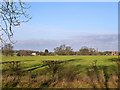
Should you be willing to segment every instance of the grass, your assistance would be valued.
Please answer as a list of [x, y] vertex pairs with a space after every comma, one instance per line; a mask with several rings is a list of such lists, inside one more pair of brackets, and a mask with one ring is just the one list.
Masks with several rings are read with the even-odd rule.
[[9, 56], [7, 57], [3, 56], [2, 58], [2, 62], [13, 61], [22, 61], [24, 64], [26, 68], [27, 69], [39, 66], [39, 64], [40, 66], [42, 62], [40, 61], [49, 60], [67, 61], [69, 62], [65, 65], [71, 64], [77, 66], [81, 65], [82, 66], [86, 67], [91, 64], [94, 60], [95, 60], [99, 61], [97, 63], [98, 66], [112, 66], [116, 64], [116, 62], [114, 62], [113, 63], [112, 58], [118, 58], [118, 56], [20, 56], [22, 57], [16, 56]]
[[[49, 72], [50, 74], [49, 68], [48, 70], [47, 66], [43, 65], [42, 61], [49, 60], [53, 60], [64, 61], [66, 62], [61, 65], [64, 66], [64, 70], [63, 68], [62, 71], [59, 76], [61, 77], [65, 75], [67, 76], [65, 77], [68, 77], [68, 80], [74, 77], [74, 75], [75, 75], [80, 78], [81, 78], [83, 74], [85, 75], [87, 73], [86, 68], [91, 66], [96, 59], [97, 61], [97, 66], [100, 67], [107, 67], [107, 71], [108, 71], [113, 74], [115, 74], [117, 70], [118, 67], [115, 61], [112, 61], [113, 58], [118, 58], [118, 56], [101, 56], [103, 55], [99, 56], [19, 56], [21, 57], [17, 56], [9, 56], [7, 57], [3, 56], [2, 58], [2, 62], [15, 61], [21, 61], [25, 67], [24, 71], [31, 71], [27, 73], [24, 77], [28, 78], [29, 75], [31, 75], [32, 79], [35, 79], [39, 77], [40, 78], [41, 81], [41, 78], [40, 77], [44, 76], [45, 77], [47, 76], [44, 75], [48, 75], [47, 78], [48, 76], [49, 78]], [[69, 83], [64, 84], [65, 85], [67, 85], [62, 87], [69, 87], [69, 84], [73, 84], [73, 87], [80, 87], [81, 84], [77, 86], [77, 83], [76, 86], [72, 82], [70, 83], [70, 80]], [[2, 70], [6, 70], [9, 69], [6, 64], [3, 64], [2, 66]], [[55, 85], [52, 86], [57, 87], [58, 87], [64, 83], [62, 82], [64, 81], [60, 82]], [[75, 79], [74, 78], [75, 83], [80, 82]], [[69, 73], [71, 74], [70, 76], [72, 77], [69, 77], [69, 74], [66, 74]], [[73, 71], [75, 71], [75, 72], [72, 76]], [[7, 81], [5, 78], [4, 83]], [[32, 84], [28, 81], [30, 85]], [[85, 77], [83, 78], [87, 78], [89, 77]], [[81, 87], [85, 87], [83, 86], [85, 85], [81, 86]], [[48, 81], [50, 80], [48, 79], [47, 79]], [[45, 82], [47, 82], [46, 79]], [[4, 74], [3, 77], [6, 73]], [[43, 75], [41, 76], [38, 75]], [[21, 83], [23, 83], [22, 81]], [[44, 85], [43, 83], [42, 85]]]

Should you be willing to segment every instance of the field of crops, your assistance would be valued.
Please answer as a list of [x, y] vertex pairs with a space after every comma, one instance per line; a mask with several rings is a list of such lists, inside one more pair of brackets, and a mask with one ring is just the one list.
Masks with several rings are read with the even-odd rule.
[[[68, 71], [65, 71], [66, 68], [71, 69], [76, 68], [77, 70], [77, 75], [78, 77], [80, 73], [81, 77], [82, 75], [86, 74], [86, 68], [91, 66], [93, 63], [93, 62], [97, 60], [96, 66], [97, 65], [99, 67], [107, 67], [107, 72], [108, 70], [111, 74], [115, 74], [117, 71], [117, 67], [118, 69], [116, 62], [112, 60], [115, 58], [118, 58], [118, 56], [19, 56], [21, 57], [17, 56], [9, 56], [7, 57], [3, 56], [2, 58], [2, 62], [15, 61], [21, 61], [21, 62], [24, 67], [24, 71], [26, 71], [31, 72], [28, 74], [34, 76], [35, 74], [39, 75], [38, 74], [43, 76], [47, 75], [49, 76], [50, 71], [47, 69], [45, 68], [48, 66], [43, 66], [44, 63], [41, 61], [50, 60], [60, 61], [64, 61], [66, 62], [60, 65], [64, 67], [63, 72], [67, 72]], [[3, 74], [4, 77], [6, 73], [3, 72], [7, 70], [10, 68], [6, 66], [8, 65], [7, 64], [3, 64], [2, 66]], [[59, 85], [60, 84], [56, 84], [57, 86], [55, 87], [59, 87]], [[71, 73], [72, 75], [72, 72], [70, 72], [70, 69], [68, 73]], [[61, 73], [61, 75], [64, 74], [66, 73]], [[64, 87], [68, 87], [66, 86], [61, 86]], [[72, 70], [75, 71], [75, 70], [76, 69]], [[26, 76], [28, 76], [27, 73]], [[4, 82], [6, 82], [5, 79]], [[28, 86], [31, 87], [33, 86]], [[46, 86], [49, 87], [51, 86]], [[83, 87], [85, 86], [80, 86]], [[20, 87], [22, 87], [21, 85]], [[73, 87], [75, 87], [74, 85]], [[69, 88], [69, 85], [68, 86]]]

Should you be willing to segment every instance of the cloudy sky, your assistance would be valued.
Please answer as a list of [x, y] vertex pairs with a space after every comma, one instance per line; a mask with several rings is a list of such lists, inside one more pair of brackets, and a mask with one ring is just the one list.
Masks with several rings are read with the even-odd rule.
[[86, 46], [94, 48], [98, 48], [99, 51], [113, 50], [117, 50], [118, 48], [118, 3], [112, 2], [84, 2], [75, 3], [71, 2], [55, 2], [33, 2], [29, 3], [31, 7], [28, 12], [32, 17], [32, 19], [27, 23], [21, 24], [21, 26], [19, 27], [14, 28], [14, 35], [13, 40], [18, 42], [14, 45], [14, 49], [24, 49], [44, 51], [45, 49], [49, 49], [49, 51], [53, 51], [55, 47], [59, 46], [62, 44], [66, 44], [67, 46], [71, 46], [75, 51], [79, 49], [83, 46]]

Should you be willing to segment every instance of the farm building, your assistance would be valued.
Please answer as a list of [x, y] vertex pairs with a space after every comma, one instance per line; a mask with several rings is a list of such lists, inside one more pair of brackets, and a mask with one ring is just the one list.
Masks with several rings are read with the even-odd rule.
[[33, 56], [36, 56], [36, 53], [32, 53]]
[[106, 53], [105, 51], [106, 55], [110, 55], [115, 56], [113, 55], [118, 55], [118, 51], [106, 51]]
[[111, 55], [118, 55], [118, 52], [116, 51], [112, 52], [114, 51], [112, 51]]

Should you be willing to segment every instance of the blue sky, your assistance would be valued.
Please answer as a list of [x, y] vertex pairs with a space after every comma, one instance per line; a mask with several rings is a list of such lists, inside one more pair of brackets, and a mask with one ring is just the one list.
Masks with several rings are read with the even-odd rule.
[[21, 26], [19, 27], [14, 28], [14, 38], [12, 38], [18, 42], [14, 45], [14, 49], [29, 49], [42, 51], [47, 48], [51, 51], [53, 51], [55, 47], [60, 46], [58, 45], [65, 44], [71, 46], [74, 50], [78, 50], [79, 49], [83, 46], [85, 46], [97, 48], [102, 51], [107, 50], [117, 50], [117, 46], [118, 20], [118, 3], [116, 2], [88, 2], [74, 2], [65, 2], [37, 2], [32, 2], [30, 3], [31, 7], [28, 12], [32, 17], [32, 19], [27, 23], [21, 24]]

